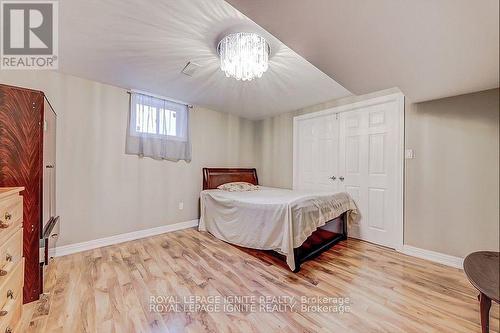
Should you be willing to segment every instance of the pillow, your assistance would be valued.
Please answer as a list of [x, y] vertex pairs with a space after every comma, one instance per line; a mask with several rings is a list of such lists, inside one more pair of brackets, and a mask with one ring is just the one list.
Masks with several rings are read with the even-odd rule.
[[258, 189], [259, 187], [250, 183], [244, 182], [229, 182], [231, 183], [226, 183], [219, 186], [217, 188], [221, 190], [233, 192], [253, 191]]

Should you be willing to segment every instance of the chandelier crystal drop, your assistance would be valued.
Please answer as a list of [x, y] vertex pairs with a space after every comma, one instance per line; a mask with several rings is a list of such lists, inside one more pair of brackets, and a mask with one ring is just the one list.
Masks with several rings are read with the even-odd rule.
[[227, 77], [232, 77], [238, 80], [249, 81], [256, 77], [260, 78], [264, 72], [268, 70], [268, 61], [270, 50], [269, 45], [264, 38], [257, 34], [246, 32], [240, 32], [231, 34], [223, 38], [219, 43], [217, 48], [220, 58], [220, 67]]

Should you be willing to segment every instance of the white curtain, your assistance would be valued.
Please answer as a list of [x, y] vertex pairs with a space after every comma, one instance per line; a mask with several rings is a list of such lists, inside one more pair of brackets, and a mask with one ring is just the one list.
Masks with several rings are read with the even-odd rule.
[[151, 96], [133, 92], [131, 96], [127, 134], [126, 145], [126, 153], [136, 155], [143, 157], [149, 157], [160, 160], [166, 160], [175, 161], [184, 160], [189, 162], [191, 159], [191, 148], [189, 128], [189, 109], [187, 105], [182, 104]]

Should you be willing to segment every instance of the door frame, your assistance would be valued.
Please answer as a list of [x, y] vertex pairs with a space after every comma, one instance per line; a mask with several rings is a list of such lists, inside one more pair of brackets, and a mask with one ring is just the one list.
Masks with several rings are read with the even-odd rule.
[[395, 249], [399, 251], [403, 248], [404, 240], [404, 151], [404, 146], [405, 108], [405, 96], [399, 92], [350, 103], [334, 107], [293, 117], [293, 188], [296, 189], [298, 178], [297, 171], [298, 155], [298, 122], [302, 120], [307, 119], [345, 112], [347, 112], [377, 104], [392, 102], [398, 103], [399, 120], [397, 132], [399, 132], [399, 139], [397, 143], [397, 155], [399, 170], [397, 177], [397, 184], [396, 188], [398, 201], [396, 205], [397, 214], [395, 223], [396, 233], [398, 236], [395, 242]]

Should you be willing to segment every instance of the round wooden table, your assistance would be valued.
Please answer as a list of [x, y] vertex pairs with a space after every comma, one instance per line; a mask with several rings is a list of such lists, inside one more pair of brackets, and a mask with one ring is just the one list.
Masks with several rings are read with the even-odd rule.
[[464, 270], [467, 277], [473, 286], [480, 292], [479, 296], [482, 333], [489, 332], [489, 312], [491, 305], [491, 299], [498, 303], [499, 301], [499, 278], [500, 264], [499, 252], [481, 251], [469, 254], [464, 260]]

